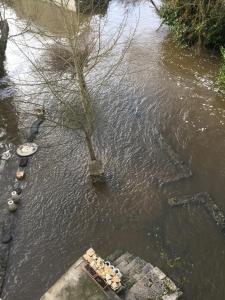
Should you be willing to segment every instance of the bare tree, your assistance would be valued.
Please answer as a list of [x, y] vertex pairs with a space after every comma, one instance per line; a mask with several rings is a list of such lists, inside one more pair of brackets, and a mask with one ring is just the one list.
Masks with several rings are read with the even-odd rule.
[[[103, 173], [102, 165], [100, 159], [97, 155], [92, 139], [95, 124], [94, 103], [100, 96], [102, 91], [107, 85], [118, 69], [133, 39], [138, 21], [130, 31], [126, 29], [127, 14], [125, 14], [119, 26], [112, 31], [110, 35], [106, 35], [106, 30], [107, 19], [95, 14], [96, 8], [99, 12], [99, 2], [95, 3], [95, 0], [86, 1], [84, 6], [81, 7], [81, 2], [77, 0], [73, 3], [72, 0], [51, 0], [50, 3], [60, 16], [61, 28], [59, 32], [55, 33], [49, 32], [45, 27], [35, 26], [30, 22], [29, 32], [39, 43], [39, 49], [43, 55], [38, 59], [29, 51], [35, 47], [30, 47], [29, 42], [23, 37], [19, 43], [15, 39], [15, 44], [33, 67], [37, 76], [30, 84], [38, 87], [41, 95], [51, 100], [45, 100], [43, 104], [47, 108], [46, 117], [49, 122], [55, 126], [62, 126], [72, 130], [78, 130], [80, 134], [86, 142], [87, 148], [90, 158], [90, 173], [94, 179], [102, 177]], [[29, 97], [29, 104], [38, 105], [34, 100], [34, 93], [25, 91], [26, 97]], [[29, 81], [19, 81], [18, 86], [29, 85]], [[126, 39], [124, 36], [126, 31]], [[21, 103], [21, 96], [19, 99]]]
[[9, 32], [9, 27], [8, 22], [4, 15], [4, 9], [3, 11], [3, 15], [0, 11], [0, 77], [4, 76], [4, 67], [5, 53], [7, 45]]

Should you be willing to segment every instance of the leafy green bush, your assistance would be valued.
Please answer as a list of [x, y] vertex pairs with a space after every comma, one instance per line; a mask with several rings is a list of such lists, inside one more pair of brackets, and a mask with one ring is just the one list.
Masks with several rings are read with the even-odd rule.
[[220, 89], [224, 91], [225, 91], [225, 49], [223, 48], [221, 48], [222, 60], [222, 62], [218, 78], [218, 84]]
[[213, 48], [217, 49], [222, 46], [225, 47], [225, 0], [165, 0], [160, 8], [159, 13], [164, 22], [169, 25], [177, 40], [184, 44], [191, 46], [196, 45], [199, 47]]

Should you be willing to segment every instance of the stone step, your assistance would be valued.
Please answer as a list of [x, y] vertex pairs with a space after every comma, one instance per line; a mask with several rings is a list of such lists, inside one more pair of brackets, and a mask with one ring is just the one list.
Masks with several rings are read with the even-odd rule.
[[138, 257], [135, 257], [132, 261], [123, 268], [123, 272], [126, 276], [127, 275], [131, 276], [136, 274], [141, 273], [142, 270], [147, 263], [142, 259]]
[[155, 299], [153, 300], [159, 299], [157, 300], [162, 299], [162, 298], [164, 291], [162, 288], [157, 286], [158, 285], [153, 284], [146, 278], [144, 278], [144, 279], [135, 283], [130, 289], [127, 294], [125, 298], [127, 300], [129, 300], [133, 298], [136, 299], [146, 299], [144, 300], [151, 299]]
[[111, 262], [115, 261], [116, 259], [120, 257], [123, 253], [123, 251], [121, 250], [117, 250], [114, 252], [105, 259]]
[[115, 266], [117, 267], [121, 262], [125, 261], [129, 261], [130, 258], [134, 256], [128, 252], [125, 252], [125, 253], [118, 257], [117, 259], [112, 262], [114, 266]]
[[119, 269], [123, 274], [125, 270], [126, 272], [126, 266], [136, 257], [133, 255], [131, 256], [126, 258], [126, 260], [124, 260], [117, 265], [116, 267], [119, 268]]
[[146, 274], [150, 272], [154, 267], [152, 264], [148, 263], [145, 263], [147, 264], [143, 267], [142, 272], [144, 274]]
[[180, 298], [178, 297], [181, 297], [183, 293], [182, 292], [178, 290], [179, 291], [177, 291], [173, 293], [168, 295], [164, 295], [162, 298], [162, 300], [176, 300]]

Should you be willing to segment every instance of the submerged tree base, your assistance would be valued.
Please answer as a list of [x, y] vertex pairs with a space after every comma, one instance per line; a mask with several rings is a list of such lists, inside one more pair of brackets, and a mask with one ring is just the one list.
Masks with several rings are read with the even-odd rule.
[[105, 182], [103, 166], [101, 161], [97, 160], [91, 160], [89, 163], [89, 171], [91, 179], [93, 184], [98, 183], [103, 183]]

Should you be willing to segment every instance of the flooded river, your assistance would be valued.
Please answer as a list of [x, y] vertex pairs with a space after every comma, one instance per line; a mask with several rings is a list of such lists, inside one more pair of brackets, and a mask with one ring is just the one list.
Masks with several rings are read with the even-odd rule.
[[[219, 59], [208, 53], [198, 56], [191, 50], [181, 48], [173, 42], [165, 25], [159, 29], [160, 21], [153, 8], [146, 2], [138, 2], [134, 4], [112, 0], [107, 9], [108, 29], [118, 25], [125, 12], [129, 12], [127, 28], [132, 27], [140, 14], [137, 30], [133, 41], [120, 67], [126, 71], [125, 76], [114, 75], [105, 88], [102, 98], [93, 100], [97, 117], [93, 139], [95, 148], [105, 167], [106, 185], [99, 187], [93, 187], [88, 176], [88, 162], [85, 146], [76, 132], [72, 132], [62, 128], [49, 129], [44, 124], [36, 141], [40, 147], [28, 168], [23, 199], [15, 216], [12, 242], [6, 279], [2, 296], [3, 300], [37, 300], [55, 281], [85, 250], [91, 246], [104, 257], [119, 249], [133, 253], [158, 266], [173, 279], [184, 290], [184, 299], [199, 300], [225, 300], [225, 238], [201, 206], [174, 208], [168, 207], [167, 198], [199, 192], [208, 192], [221, 209], [225, 210], [225, 161], [223, 157], [225, 150], [225, 106], [224, 99], [215, 89], [215, 81], [219, 66]], [[13, 148], [23, 141], [25, 124], [29, 124], [30, 119], [21, 113], [21, 103], [19, 107], [15, 97], [0, 101], [0, 127], [6, 131], [6, 136], [1, 142], [3, 147]], [[7, 8], [6, 13], [17, 21], [11, 27], [14, 31], [30, 17], [36, 27], [48, 29], [52, 35], [61, 28], [59, 22], [55, 22], [56, 13], [45, 3], [42, 9], [43, 13], [38, 18], [34, 18], [36, 10], [32, 11], [32, 1], [23, 1], [23, 5], [30, 4], [25, 15], [22, 5]], [[33, 68], [13, 42], [8, 42], [6, 68], [9, 79], [15, 83], [32, 75]], [[192, 176], [185, 179], [177, 180], [177, 170], [159, 139], [162, 135], [166, 145], [170, 145], [192, 172]], [[16, 164], [11, 163], [7, 167], [1, 183], [4, 192], [0, 200], [3, 204], [11, 188]], [[17, 86], [20, 93], [28, 90], [34, 92], [34, 102], [38, 90], [36, 86]], [[26, 37], [30, 44], [37, 46], [39, 42], [27, 33]], [[36, 48], [36, 57], [42, 56]], [[172, 181], [165, 185], [158, 184], [167, 181]]]

